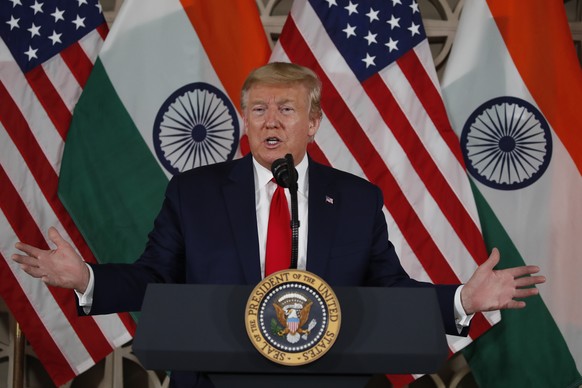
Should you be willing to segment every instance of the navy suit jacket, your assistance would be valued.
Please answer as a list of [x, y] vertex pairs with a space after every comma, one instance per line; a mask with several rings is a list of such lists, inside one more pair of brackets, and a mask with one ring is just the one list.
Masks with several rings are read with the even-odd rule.
[[[91, 314], [140, 310], [147, 283], [155, 282], [217, 284], [257, 284], [261, 279], [256, 217], [255, 192], [252, 157], [249, 155], [241, 159], [198, 168], [177, 175], [171, 179], [161, 211], [157, 217], [144, 252], [134, 264], [110, 264], [94, 266], [95, 284]], [[386, 221], [383, 212], [383, 195], [378, 187], [354, 175], [322, 165], [309, 160], [309, 174], [307, 270], [319, 275], [332, 286], [371, 286], [436, 287], [446, 332], [458, 335], [454, 319], [454, 292], [458, 285], [446, 286], [435, 286], [410, 279], [402, 267], [388, 236]]]

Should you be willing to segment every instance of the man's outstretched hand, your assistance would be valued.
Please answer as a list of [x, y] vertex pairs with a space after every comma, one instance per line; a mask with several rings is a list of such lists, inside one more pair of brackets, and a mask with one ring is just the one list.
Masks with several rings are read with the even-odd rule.
[[89, 271], [83, 259], [78, 255], [70, 244], [65, 240], [61, 236], [55, 228], [51, 227], [48, 232], [49, 239], [56, 245], [56, 249], [50, 250], [43, 250], [33, 246], [20, 242], [16, 243], [15, 247], [26, 254], [16, 254], [12, 255], [12, 259], [19, 264], [22, 269], [28, 274], [36, 278], [40, 278], [45, 283], [49, 285], [73, 289], [84, 294], [89, 281]]
[[536, 274], [540, 270], [538, 266], [530, 265], [511, 268], [500, 270], [494, 270], [494, 267], [499, 263], [500, 257], [499, 252], [495, 247], [490, 256], [474, 273], [461, 291], [461, 302], [467, 314], [472, 314], [476, 312], [488, 311], [502, 309], [516, 309], [525, 307], [526, 303], [518, 299], [526, 298], [538, 294], [538, 290], [530, 287], [545, 282], [545, 276], [526, 276]]

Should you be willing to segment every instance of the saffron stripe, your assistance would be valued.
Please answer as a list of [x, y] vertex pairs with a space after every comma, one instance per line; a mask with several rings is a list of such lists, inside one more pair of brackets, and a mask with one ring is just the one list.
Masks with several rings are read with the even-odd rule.
[[[517, 7], [514, 3], [501, 0], [486, 0], [511, 57], [526, 86], [543, 113], [547, 118], [582, 175], [582, 139], [579, 132], [582, 127], [582, 118], [579, 113], [580, 101], [582, 101], [582, 74], [566, 16], [565, 6], [548, 6], [545, 0], [534, 0], [529, 2], [527, 8]], [[550, 55], [551, 60], [539, 60], [540, 47], [552, 47], [551, 53], [560, 53], [560, 55]], [[543, 21], [545, 29], [539, 28], [539, 21]], [[535, 42], [535, 44], [524, 44], [524, 42]]]
[[[230, 2], [228, 7], [217, 6], [218, 3], [204, 0], [180, 0], [189, 19], [217, 75], [235, 106], [240, 110], [240, 91], [246, 77], [251, 70], [268, 62], [271, 50], [257, 10], [257, 6], [255, 0], [241, 0], [234, 2]], [[230, 28], [215, 28], [221, 25], [228, 25]], [[252, 51], [247, 45], [252, 42]], [[233, 60], [238, 65], [233, 68]]]

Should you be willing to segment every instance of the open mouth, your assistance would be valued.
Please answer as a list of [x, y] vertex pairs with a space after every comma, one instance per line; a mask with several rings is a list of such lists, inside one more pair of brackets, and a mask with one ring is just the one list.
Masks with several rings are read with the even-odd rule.
[[272, 146], [276, 145], [282, 141], [278, 138], [276, 137], [270, 137], [265, 140], [265, 141], [267, 145]]

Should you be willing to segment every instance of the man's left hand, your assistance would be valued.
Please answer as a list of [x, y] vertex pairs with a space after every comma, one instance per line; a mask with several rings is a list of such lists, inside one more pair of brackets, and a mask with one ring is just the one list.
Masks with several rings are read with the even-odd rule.
[[499, 263], [500, 257], [499, 252], [495, 247], [490, 256], [474, 273], [461, 291], [461, 302], [465, 310], [468, 315], [478, 312], [502, 309], [518, 309], [526, 306], [525, 302], [517, 299], [526, 298], [538, 294], [538, 289], [530, 287], [545, 282], [545, 276], [529, 276], [537, 273], [541, 270], [538, 266], [532, 265], [523, 266], [494, 271], [494, 267]]

